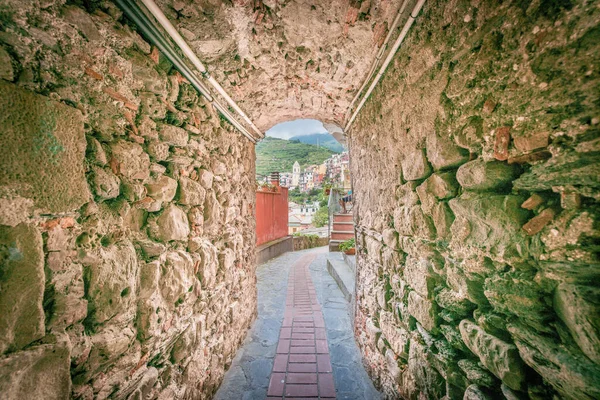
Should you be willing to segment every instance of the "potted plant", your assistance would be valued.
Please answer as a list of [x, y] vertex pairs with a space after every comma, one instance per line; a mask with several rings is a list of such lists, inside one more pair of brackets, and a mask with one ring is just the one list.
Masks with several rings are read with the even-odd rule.
[[355, 240], [354, 238], [341, 242], [339, 245], [339, 250], [343, 252], [348, 255], [354, 255], [355, 253]]
[[327, 196], [329, 195], [331, 190], [332, 186], [330, 183], [323, 185], [324, 190], [324, 194]]

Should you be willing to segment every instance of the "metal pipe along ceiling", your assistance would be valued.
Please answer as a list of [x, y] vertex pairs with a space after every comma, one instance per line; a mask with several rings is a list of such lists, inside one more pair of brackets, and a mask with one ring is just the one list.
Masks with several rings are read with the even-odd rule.
[[362, 99], [357, 108], [352, 115], [352, 116], [346, 125], [344, 131], [348, 133], [355, 119], [367, 100], [386, 70], [399, 48], [426, 0], [419, 0], [412, 11], [407, 21], [380, 69], [377, 75]]
[[250, 134], [247, 129], [236, 120], [231, 114], [228, 109], [219, 103], [210, 93], [210, 92], [197, 76], [186, 64], [152, 21], [147, 16], [133, 0], [115, 0], [116, 4], [122, 9], [129, 19], [133, 21], [150, 42], [156, 46], [169, 60], [175, 67], [194, 87], [201, 94], [237, 129], [252, 142], [256, 144], [257, 138]]
[[209, 83], [227, 102], [252, 128], [260, 137], [264, 137], [264, 135], [254, 124], [250, 119], [214, 78], [210, 76], [206, 68], [176, 29], [153, 0], [141, 0], [150, 12], [154, 16], [169, 35], [181, 49], [185, 55], [190, 61], [203, 75], [207, 79]]

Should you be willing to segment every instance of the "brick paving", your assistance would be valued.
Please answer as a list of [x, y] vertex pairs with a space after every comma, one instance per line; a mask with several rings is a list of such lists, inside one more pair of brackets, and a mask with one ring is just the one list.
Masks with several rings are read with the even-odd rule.
[[324, 318], [311, 277], [309, 270], [309, 266], [316, 256], [314, 253], [304, 255], [292, 266], [289, 277], [285, 311], [267, 394], [267, 399], [336, 399], [336, 393], [327, 341]]

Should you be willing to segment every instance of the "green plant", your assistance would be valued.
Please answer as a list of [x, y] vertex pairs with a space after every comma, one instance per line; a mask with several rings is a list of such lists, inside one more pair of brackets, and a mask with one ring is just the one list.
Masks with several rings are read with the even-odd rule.
[[339, 250], [344, 252], [349, 250], [355, 248], [355, 240], [354, 238], [341, 242], [339, 245]]
[[329, 211], [327, 206], [321, 206], [313, 216], [312, 220], [315, 227], [322, 227], [326, 225], [329, 221]]

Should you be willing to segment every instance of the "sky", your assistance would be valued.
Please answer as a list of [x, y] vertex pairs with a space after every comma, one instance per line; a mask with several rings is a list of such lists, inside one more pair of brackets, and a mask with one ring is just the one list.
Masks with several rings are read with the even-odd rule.
[[274, 137], [284, 139], [288, 139], [295, 136], [301, 136], [316, 133], [328, 133], [320, 121], [309, 119], [300, 119], [296, 120], [277, 124], [266, 132], [266, 136]]

